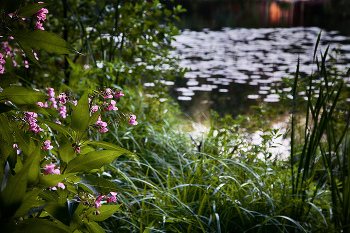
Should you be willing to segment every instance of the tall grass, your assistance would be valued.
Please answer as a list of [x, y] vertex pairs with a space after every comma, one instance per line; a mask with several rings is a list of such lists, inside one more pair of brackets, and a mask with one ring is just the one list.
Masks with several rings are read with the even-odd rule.
[[[270, 144], [279, 132], [272, 130], [264, 130], [271, 133], [264, 136], [261, 145], [251, 145], [247, 139], [247, 132], [241, 127], [246, 125], [244, 116], [233, 120], [230, 116], [220, 119], [213, 113], [208, 134], [193, 141], [185, 131], [174, 129], [175, 121], [171, 124], [171, 114], [152, 123], [145, 117], [138, 126], [131, 128], [125, 125], [116, 126], [114, 132], [106, 139], [136, 152], [134, 157], [121, 157], [107, 168], [103, 174], [118, 185], [118, 201], [123, 203], [123, 210], [114, 214], [110, 219], [102, 223], [107, 232], [342, 232], [349, 232], [349, 195], [350, 189], [348, 176], [349, 166], [349, 149], [348, 120], [344, 121], [344, 115], [339, 114], [340, 110], [337, 106], [343, 101], [343, 86], [339, 78], [329, 77], [326, 64], [327, 50], [322, 56], [316, 74], [309, 77], [309, 87], [303, 86], [299, 82], [299, 64], [294, 81], [293, 102], [291, 114], [291, 139], [290, 158], [286, 161], [271, 156], [268, 150]], [[308, 94], [305, 108], [300, 108], [296, 88], [304, 88]], [[319, 86], [319, 94], [315, 97], [311, 90], [312, 80], [321, 77], [325, 84]]]

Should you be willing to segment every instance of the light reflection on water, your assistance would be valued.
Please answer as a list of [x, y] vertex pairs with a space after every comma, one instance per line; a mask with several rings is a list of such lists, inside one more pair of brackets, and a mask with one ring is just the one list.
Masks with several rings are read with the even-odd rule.
[[[180, 67], [191, 69], [185, 74], [184, 79], [177, 80], [172, 89], [171, 95], [177, 98], [183, 110], [194, 118], [202, 113], [207, 115], [211, 107], [222, 115], [228, 113], [235, 115], [247, 112], [250, 106], [262, 101], [269, 102], [279, 102], [279, 95], [270, 87], [280, 86], [285, 89], [282, 83], [282, 78], [294, 78], [298, 57], [300, 61], [300, 71], [301, 75], [311, 74], [316, 68], [312, 61], [315, 43], [321, 29], [316, 27], [296, 28], [237, 29], [225, 28], [221, 31], [204, 30], [200, 32], [185, 30], [178, 36], [173, 44], [177, 48], [172, 55], [180, 57]], [[338, 49], [344, 56], [339, 59], [338, 67], [342, 70], [349, 66], [350, 38], [342, 36], [336, 31], [327, 32], [323, 30], [318, 50], [318, 54], [325, 51], [327, 46], [330, 45], [330, 51]], [[283, 91], [291, 91], [289, 88]]]

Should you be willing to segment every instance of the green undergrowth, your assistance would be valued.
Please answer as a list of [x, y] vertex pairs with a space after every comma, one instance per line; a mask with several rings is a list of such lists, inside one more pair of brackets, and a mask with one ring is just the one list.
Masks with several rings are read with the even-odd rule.
[[[219, 119], [216, 114], [212, 113], [208, 132], [200, 137], [191, 137], [193, 132], [181, 130], [187, 123], [179, 120], [177, 107], [166, 103], [151, 118], [147, 111], [151, 109], [153, 102], [141, 97], [140, 117], [138, 126], [115, 125], [106, 139], [133, 152], [133, 157], [122, 156], [105, 168], [101, 175], [119, 185], [118, 202], [122, 203], [123, 211], [118, 212], [101, 224], [107, 232], [349, 232], [349, 200], [350, 187], [348, 179], [349, 162], [349, 140], [347, 122], [348, 113], [341, 114], [344, 107], [343, 85], [340, 79], [331, 79], [326, 71], [325, 60], [327, 50], [318, 64], [318, 78], [324, 79], [324, 85], [318, 85], [319, 95], [314, 95], [312, 91], [307, 92], [307, 103], [299, 101], [296, 88], [304, 88], [299, 81], [299, 63], [293, 85], [293, 99], [289, 114], [291, 124], [287, 131], [291, 139], [290, 156], [287, 160], [281, 160], [269, 151], [275, 139], [286, 136], [277, 130], [269, 129], [263, 120], [255, 123], [254, 128], [264, 131], [260, 145], [252, 145], [247, 138], [249, 134], [247, 117], [241, 116], [235, 119], [229, 116]], [[335, 85], [329, 85], [330, 80], [334, 80]], [[296, 119], [307, 119], [300, 122]]]

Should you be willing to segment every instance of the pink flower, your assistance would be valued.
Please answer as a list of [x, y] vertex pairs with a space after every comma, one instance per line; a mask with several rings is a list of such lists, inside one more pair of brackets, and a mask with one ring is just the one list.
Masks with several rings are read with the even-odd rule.
[[57, 169], [54, 169], [56, 165], [54, 164], [47, 164], [46, 166], [45, 164], [46, 170], [44, 171], [44, 175], [50, 174], [54, 174], [59, 175], [60, 173], [60, 167], [57, 167]]
[[99, 107], [95, 105], [91, 107], [91, 113], [96, 113], [94, 112], [98, 111]]
[[54, 88], [47, 88], [48, 92], [48, 95], [53, 98], [55, 97], [55, 95]]
[[85, 64], [84, 67], [85, 70], [90, 68], [89, 65]]
[[46, 101], [45, 104], [41, 102], [36, 103], [41, 107], [48, 107], [48, 103]]
[[43, 25], [44, 21], [45, 23], [46, 18], [46, 14], [50, 12], [45, 8], [43, 8], [38, 11], [38, 12], [34, 14], [34, 18], [35, 16], [37, 20], [37, 23], [34, 29], [37, 29], [44, 30]]
[[103, 97], [106, 99], [107, 98], [112, 99], [113, 98], [112, 91], [110, 88], [106, 88], [105, 93]]
[[67, 97], [65, 93], [60, 93], [62, 94], [59, 94], [58, 98], [59, 100], [59, 104], [65, 104], [66, 103], [66, 99]]
[[73, 100], [72, 102], [74, 106], [76, 106], [78, 102], [77, 100]]
[[119, 109], [115, 106], [116, 102], [117, 101], [111, 100], [111, 104], [107, 107], [104, 108], [104, 110], [109, 110], [107, 111], [115, 110], [115, 111]]
[[102, 201], [104, 197], [105, 199], [105, 196], [99, 196], [97, 199], [98, 202]]
[[37, 135], [40, 131], [44, 131], [44, 130], [40, 128], [40, 127], [36, 122], [38, 121], [35, 119], [37, 116], [37, 114], [33, 112], [27, 112], [24, 117], [25, 121], [29, 124], [29, 130], [30, 130], [34, 131]]
[[[54, 164], [47, 164], [46, 166], [45, 164], [46, 170], [44, 171], [44, 175], [52, 174], [59, 175], [60, 175], [60, 167], [57, 167], [57, 169], [54, 169], [56, 165]], [[65, 189], [65, 185], [62, 183], [58, 183], [56, 186], [60, 188]], [[50, 188], [52, 188], [56, 187], [54, 186], [52, 187]]]
[[17, 148], [17, 151], [16, 151], [19, 156], [20, 152], [18, 149], [18, 145], [17, 144], [13, 144], [13, 149]]
[[36, 20], [43, 22], [46, 20], [46, 14], [50, 12], [45, 8], [40, 9], [36, 14], [35, 12], [34, 16], [38, 19]]
[[65, 189], [65, 185], [64, 184], [60, 182], [60, 183], [57, 184], [57, 187], [64, 189]]
[[79, 147], [77, 147], [75, 151], [76, 154], [81, 152], [81, 148]]
[[59, 112], [62, 118], [66, 118], [67, 110], [66, 111], [66, 106], [62, 106], [59, 108]]
[[54, 147], [50, 145], [51, 143], [51, 141], [50, 140], [46, 140], [44, 143], [44, 150], [50, 150]]
[[130, 115], [130, 118], [129, 125], [137, 125], [138, 123], [139, 122], [135, 121], [136, 120], [136, 116], [134, 115]]
[[106, 122], [102, 122], [100, 123], [99, 132], [101, 133], [109, 131], [108, 130], [106, 127], [107, 127], [107, 123]]
[[115, 96], [115, 98], [118, 98], [125, 95], [121, 93], [123, 92], [121, 91], [119, 92], [117, 92]]
[[37, 57], [37, 53], [32, 51], [37, 61], [38, 60], [40, 59]]
[[35, 27], [34, 28], [34, 29], [45, 30], [42, 23], [39, 21], [37, 21], [37, 23]]
[[97, 200], [95, 203], [95, 208], [98, 209], [101, 205]]
[[107, 197], [107, 203], [115, 202], [116, 203], [117, 202], [116, 197], [117, 193], [115, 192], [110, 192], [111, 196]]
[[4, 72], [4, 66], [1, 64], [5, 64], [7, 62], [2, 58], [4, 57], [2, 53], [0, 53], [0, 74], [3, 74]]

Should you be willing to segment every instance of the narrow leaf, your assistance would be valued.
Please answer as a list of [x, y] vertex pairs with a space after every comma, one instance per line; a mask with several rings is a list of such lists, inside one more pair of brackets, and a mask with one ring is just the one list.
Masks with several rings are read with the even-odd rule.
[[39, 184], [40, 188], [44, 189], [47, 188], [55, 186], [59, 183], [63, 181], [67, 176], [68, 175], [61, 175], [50, 174], [46, 175], [40, 176], [39, 180]]
[[88, 184], [88, 185], [100, 187], [110, 189], [117, 189], [118, 187], [118, 186], [111, 182], [106, 179], [98, 177], [93, 175], [87, 175], [89, 174], [85, 175], [83, 179], [78, 183], [81, 183]]
[[31, 139], [30, 135], [23, 132], [23, 131], [16, 128], [15, 129], [15, 137], [19, 148], [21, 148], [25, 154], [30, 155], [35, 148], [36, 146], [33, 140], [34, 139]]
[[109, 150], [104, 150], [102, 151], [98, 151], [90, 152], [84, 155], [79, 156], [69, 162], [67, 166], [66, 173], [79, 172], [87, 172], [92, 170], [93, 169], [98, 169], [104, 165], [113, 162], [113, 160], [122, 154], [121, 152]]
[[33, 16], [36, 13], [41, 9], [46, 7], [51, 4], [39, 3], [41, 4], [33, 4], [27, 5], [19, 9], [17, 15], [19, 16], [17, 17], [25, 18]]
[[40, 169], [41, 151], [41, 145], [38, 145], [28, 157], [26, 161], [23, 166], [22, 170], [28, 171], [27, 172], [27, 178], [28, 186], [29, 186], [37, 182], [41, 173]]
[[88, 219], [91, 221], [103, 221], [107, 219], [116, 212], [121, 210], [120, 209], [121, 204], [119, 205], [103, 205], [97, 209], [101, 213], [98, 215], [94, 215], [92, 214], [88, 216]]
[[38, 198], [39, 193], [43, 190], [40, 189], [33, 189], [31, 190], [25, 194], [22, 204], [13, 217], [16, 218], [22, 217], [23, 216], [30, 211], [33, 206], [35, 206]]
[[26, 192], [27, 184], [27, 175], [28, 171], [23, 169], [22, 169], [20, 173], [19, 173], [14, 176], [10, 177], [3, 191], [1, 192], [0, 197], [0, 204], [1, 211], [2, 213], [6, 213], [6, 218], [11, 218], [19, 208], [21, 205]]
[[93, 222], [84, 222], [85, 226], [86, 226], [90, 233], [105, 233], [105, 232], [102, 227], [97, 224], [99, 223]]
[[71, 123], [73, 130], [77, 131], [78, 137], [76, 141], [80, 140], [83, 135], [86, 131], [90, 121], [90, 113], [89, 109], [88, 92], [85, 92], [78, 102], [76, 107], [72, 114], [72, 123]]
[[76, 156], [73, 146], [72, 148], [72, 143], [64, 136], [63, 135], [60, 142], [59, 151], [60, 156], [64, 162], [68, 164], [68, 162], [69, 162], [76, 157]]
[[26, 44], [19, 41], [17, 41], [19, 45], [25, 54], [27, 58], [28, 58], [35, 64], [39, 67], [41, 68], [40, 64], [36, 58], [35, 57], [32, 51], [32, 48]]
[[103, 141], [88, 141], [87, 143], [91, 145], [95, 145], [101, 148], [109, 150], [114, 150], [124, 153], [128, 154], [132, 154], [131, 152], [121, 147], [111, 143]]
[[48, 97], [45, 94], [38, 91], [31, 90], [27, 88], [19, 86], [9, 86], [11, 87], [4, 88], [3, 92], [1, 93], [1, 97], [4, 97], [11, 101], [12, 103], [20, 105], [25, 104], [35, 104], [38, 102], [45, 102]]
[[13, 143], [13, 130], [10, 126], [10, 123], [8, 119], [5, 114], [0, 114], [0, 135], [2, 135], [5, 141], [11, 146]]
[[23, 45], [26, 45], [33, 48], [38, 49], [42, 49], [46, 51], [51, 53], [64, 54], [68, 54], [76, 52], [70, 44], [63, 39], [59, 37], [53, 33], [46, 31], [42, 30], [28, 29], [22, 29], [20, 30], [14, 30], [9, 33], [8, 36], [13, 36], [15, 40]]
[[66, 225], [69, 226], [70, 222], [70, 217], [67, 203], [64, 204], [66, 205], [62, 205], [58, 203], [53, 203], [44, 208], [51, 216], [60, 221]]
[[17, 76], [15, 74], [11, 73], [6, 73], [4, 74], [0, 74], [0, 85], [2, 88], [6, 88], [6, 87], [10, 86], [10, 84], [16, 83], [18, 80]]
[[59, 225], [51, 221], [45, 219], [31, 218], [32, 219], [27, 219], [19, 223], [19, 225], [15, 231], [15, 228], [13, 232], [26, 233], [51, 232], [49, 233], [67, 233], [72, 231], [67, 227], [64, 227], [64, 225]]
[[37, 120], [40, 122], [45, 124], [49, 126], [51, 129], [56, 130], [66, 135], [67, 136], [72, 137], [72, 133], [71, 135], [69, 128], [65, 127], [64, 125], [58, 124], [48, 120], [38, 118]]

